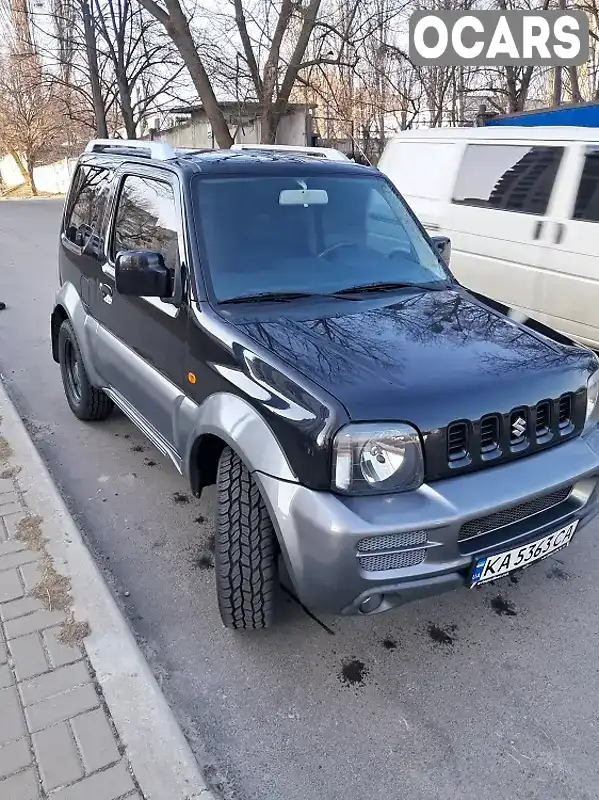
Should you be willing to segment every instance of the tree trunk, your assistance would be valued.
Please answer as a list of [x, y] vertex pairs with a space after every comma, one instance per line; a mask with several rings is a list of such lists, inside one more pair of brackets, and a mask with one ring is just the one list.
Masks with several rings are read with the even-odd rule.
[[29, 160], [26, 171], [25, 184], [33, 196], [37, 196], [38, 194], [37, 188], [35, 183], [34, 174], [34, 168], [32, 163]]
[[557, 65], [554, 69], [553, 92], [552, 105], [555, 107], [561, 105], [562, 95], [562, 67]]
[[87, 0], [81, 0], [81, 8], [84, 26], [84, 33], [86, 56], [89, 72], [94, 112], [96, 132], [97, 137], [101, 139], [108, 139], [108, 133], [105, 108], [102, 93], [99, 75], [97, 52], [95, 34], [90, 9]]
[[282, 117], [287, 111], [290, 96], [297, 79], [308, 45], [316, 24], [316, 20], [320, 9], [321, 0], [310, 0], [303, 13], [303, 22], [299, 32], [297, 40], [281, 83], [277, 98], [272, 111], [272, 128], [275, 137], [278, 125]]
[[218, 145], [222, 148], [231, 148], [233, 140], [223, 113], [219, 106], [212, 85], [197, 51], [187, 22], [179, 6], [176, 16], [171, 15], [171, 23], [167, 26], [167, 30], [172, 40], [177, 47], [187, 68], [211, 125]]
[[574, 64], [568, 67], [568, 71], [570, 79], [571, 92], [571, 96], [572, 102], [577, 103], [582, 103], [582, 98], [579, 81], [577, 68]]
[[26, 162], [20, 155], [17, 151], [12, 148], [9, 148], [9, 152], [18, 168], [21, 175], [25, 184], [29, 188], [30, 186], [30, 178]]
[[266, 113], [262, 113], [260, 120], [260, 142], [263, 144], [275, 144], [278, 122], [274, 114], [272, 106], [266, 110]]
[[126, 131], [126, 139], [137, 139], [137, 127], [135, 123], [133, 109], [131, 99], [131, 93], [130, 86], [128, 82], [124, 67], [119, 64], [116, 69], [117, 84], [118, 88], [121, 113]]

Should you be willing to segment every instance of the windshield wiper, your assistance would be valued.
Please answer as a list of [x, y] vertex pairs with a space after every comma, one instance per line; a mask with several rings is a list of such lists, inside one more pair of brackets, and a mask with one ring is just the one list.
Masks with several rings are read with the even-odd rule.
[[437, 281], [428, 283], [408, 282], [382, 282], [366, 284], [361, 284], [339, 290], [333, 293], [334, 296], [340, 296], [349, 294], [373, 292], [381, 292], [407, 288], [419, 289], [427, 291], [439, 291], [447, 288], [450, 284], [446, 281]]
[[228, 304], [260, 302], [277, 301], [285, 302], [308, 297], [322, 296], [317, 293], [297, 291], [291, 291], [289, 292], [264, 292], [248, 295], [242, 295], [229, 298], [219, 301], [222, 304]]

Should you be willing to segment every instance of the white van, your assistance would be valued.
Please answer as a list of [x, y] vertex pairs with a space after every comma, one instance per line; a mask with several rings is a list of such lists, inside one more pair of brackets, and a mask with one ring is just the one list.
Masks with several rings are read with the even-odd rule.
[[446, 235], [452, 239], [452, 270], [463, 285], [514, 308], [599, 351], [599, 129], [577, 127], [533, 127], [499, 126], [486, 128], [432, 129], [403, 132], [387, 144], [378, 168], [392, 180], [431, 235]]
[[290, 155], [310, 156], [315, 158], [338, 161], [351, 161], [346, 155], [337, 149], [324, 147], [316, 147], [270, 144], [237, 143], [232, 145], [231, 150], [247, 150], [253, 152], [277, 151], [286, 153]]

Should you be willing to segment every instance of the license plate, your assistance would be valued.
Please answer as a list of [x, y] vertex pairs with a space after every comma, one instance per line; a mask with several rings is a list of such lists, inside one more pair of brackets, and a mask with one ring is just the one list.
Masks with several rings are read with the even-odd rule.
[[576, 520], [563, 528], [529, 544], [506, 551], [499, 554], [482, 557], [475, 564], [471, 577], [471, 588], [500, 578], [514, 570], [524, 568], [535, 562], [546, 558], [569, 544], [580, 521]]

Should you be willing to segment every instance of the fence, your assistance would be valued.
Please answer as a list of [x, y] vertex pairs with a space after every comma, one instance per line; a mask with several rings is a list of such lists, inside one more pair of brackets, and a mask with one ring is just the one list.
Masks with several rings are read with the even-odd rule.
[[[56, 162], [34, 168], [34, 178], [38, 191], [51, 194], [64, 194], [67, 190], [76, 162], [75, 158], [65, 159]], [[0, 175], [5, 186], [10, 189], [15, 188], [23, 184], [24, 180], [12, 156], [6, 156], [0, 160]]]

